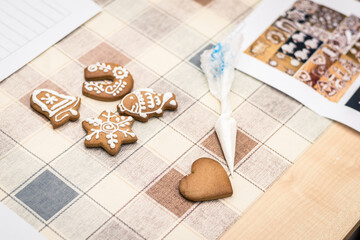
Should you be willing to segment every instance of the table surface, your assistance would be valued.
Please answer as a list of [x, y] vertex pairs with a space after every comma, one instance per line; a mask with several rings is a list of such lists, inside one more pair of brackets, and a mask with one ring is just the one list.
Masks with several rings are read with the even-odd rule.
[[[301, 154], [316, 145], [318, 137], [331, 125], [331, 121], [321, 117], [292, 99], [247, 75], [237, 72], [231, 94], [234, 113], [238, 126], [235, 174], [231, 179], [234, 191], [234, 196], [222, 200], [194, 203], [184, 200], [178, 193], [178, 181], [190, 171], [191, 163], [199, 157], [207, 156], [216, 159], [227, 169], [213, 126], [219, 114], [219, 104], [210, 94], [206, 80], [199, 68], [199, 55], [228, 34], [258, 4], [257, 0], [105, 0], [98, 3], [104, 7], [103, 12], [75, 31], [0, 84], [0, 200], [49, 239], [112, 239], [117, 236], [135, 239], [217, 239], [230, 229], [226, 234], [236, 233], [245, 226], [250, 230], [256, 228], [244, 224], [243, 219], [254, 217], [253, 208], [244, 213], [254, 202], [261, 203], [277, 184], [271, 185], [288, 169], [279, 182], [297, 166]], [[139, 140], [134, 144], [123, 145], [119, 154], [114, 157], [109, 155], [101, 149], [87, 149], [84, 145], [85, 132], [80, 124], [86, 117], [95, 117], [106, 108], [115, 111], [117, 102], [100, 102], [82, 96], [83, 68], [98, 61], [119, 63], [126, 66], [133, 75], [136, 88], [150, 87], [160, 92], [171, 91], [175, 93], [180, 107], [175, 112], [166, 112], [162, 118], [154, 118], [146, 123], [135, 122], [133, 129]], [[33, 90], [38, 88], [50, 88], [70, 95], [81, 96], [80, 119], [53, 130], [48, 120], [31, 109], [29, 99]], [[294, 202], [284, 197], [284, 201], [290, 205]], [[313, 164], [308, 160], [306, 170]]]
[[223, 235], [223, 239], [233, 238], [246, 239], [260, 239], [265, 235], [270, 239], [348, 239], [359, 225], [360, 215], [360, 207], [359, 203], [360, 193], [359, 189], [360, 179], [360, 133], [335, 122], [297, 161], [279, 180], [275, 182], [259, 200], [252, 206], [248, 210], [240, 220], [234, 224], [230, 230]]

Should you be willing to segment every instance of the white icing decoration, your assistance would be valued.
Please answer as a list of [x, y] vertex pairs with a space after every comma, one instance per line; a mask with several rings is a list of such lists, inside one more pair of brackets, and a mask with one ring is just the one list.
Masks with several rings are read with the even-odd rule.
[[271, 66], [276, 67], [278, 64], [278, 62], [274, 60], [270, 60], [269, 63]]
[[290, 54], [294, 53], [295, 48], [296, 50], [296, 45], [294, 43], [290, 42], [290, 43], [282, 45], [281, 48], [284, 53], [290, 53]]
[[173, 94], [170, 92], [166, 92], [163, 96], [163, 102], [167, 102], [169, 99], [173, 97]]
[[[143, 118], [146, 118], [148, 114], [155, 113], [160, 114], [163, 112], [162, 108], [170, 99], [174, 97], [174, 96], [170, 91], [162, 95], [158, 93], [156, 93], [151, 89], [145, 88], [143, 89], [138, 89], [124, 97], [120, 102], [118, 106], [121, 112], [127, 111], [133, 114], [136, 114]], [[132, 109], [125, 107], [124, 102], [128, 98], [134, 101], [136, 95], [137, 102], [133, 102], [131, 106], [128, 106]], [[176, 105], [175, 100], [172, 100], [168, 103], [174, 106]]]
[[308, 58], [308, 54], [309, 56], [310, 52], [308, 49], [304, 48], [301, 51], [299, 50], [294, 53], [295, 57], [299, 60], [307, 60]]
[[54, 110], [60, 106], [65, 104], [67, 101], [66, 99], [56, 104], [51, 107], [51, 110]]
[[75, 116], [78, 115], [78, 112], [72, 109], [70, 109], [71, 114]]
[[147, 116], [147, 114], [145, 113], [139, 113], [139, 116], [143, 118], [146, 118]]
[[58, 101], [58, 99], [54, 96], [50, 96], [50, 94], [48, 93], [45, 94], [46, 97], [42, 97], [41, 100], [46, 101], [45, 104], [55, 104], [53, 103]]
[[295, 43], [300, 42], [304, 42], [306, 35], [304, 33], [300, 32], [299, 32], [297, 33], [296, 33], [292, 35], [292, 39], [293, 39]]
[[[64, 109], [71, 105], [74, 107], [78, 104], [80, 99], [72, 96], [68, 96], [49, 89], [38, 89], [33, 92], [32, 97], [32, 102], [39, 106], [41, 110], [48, 113], [50, 118], [54, 116], [54, 122], [58, 122], [65, 118], [65, 117], [69, 116], [68, 111], [72, 115], [78, 115], [77, 111], [74, 110], [70, 108], [71, 109]], [[49, 97], [47, 95], [48, 93], [50, 97], [50, 93], [59, 98], [63, 98], [64, 100], [54, 105], [53, 105], [50, 110], [47, 105], [48, 100]], [[45, 96], [48, 97], [48, 98], [45, 99], [43, 98], [39, 99], [37, 96], [42, 92], [46, 92]], [[40, 100], [44, 100], [47, 101], [45, 103]]]
[[147, 92], [143, 94], [145, 95], [147, 100], [148, 108], [153, 109], [155, 106], [154, 99], [152, 93]]
[[91, 72], [95, 72], [97, 70], [97, 66], [95, 65], [92, 65], [88, 66], [88, 71]]
[[127, 77], [128, 76], [128, 72], [126, 68], [119, 66], [118, 67], [114, 67], [113, 72], [113, 74], [116, 79], [120, 79], [121, 80]]
[[[122, 116], [119, 118], [116, 114], [112, 113], [107, 109], [101, 116], [107, 119], [104, 121], [96, 117], [94, 118], [89, 118], [84, 120], [95, 127], [98, 127], [98, 129], [91, 129], [91, 133], [84, 138], [89, 141], [95, 135], [95, 139], [99, 139], [100, 133], [105, 133], [108, 140], [107, 142], [111, 148], [115, 148], [117, 146], [114, 144], [118, 143], [118, 133], [122, 133], [125, 138], [130, 137], [134, 138], [135, 134], [129, 128], [123, 129], [127, 127], [125, 126], [130, 126], [130, 122], [134, 121], [132, 117], [126, 117]], [[115, 118], [116, 122], [111, 121], [112, 118]]]
[[291, 65], [296, 67], [300, 65], [300, 62], [298, 60], [294, 59], [293, 58], [290, 62]]
[[306, 40], [304, 43], [307, 48], [316, 49], [319, 43], [319, 42], [320, 41], [315, 38], [311, 38], [313, 39]]
[[112, 69], [110, 65], [106, 65], [105, 63], [101, 63], [97, 62], [96, 64], [91, 64], [93, 65], [88, 66], [88, 71], [93, 72], [98, 71], [96, 70], [101, 70], [105, 72], [107, 72]]
[[157, 106], [161, 105], [161, 101], [159, 96], [155, 96], [154, 99], [155, 99], [155, 103]]
[[103, 92], [107, 94], [115, 96], [118, 94], [120, 94], [127, 83], [125, 81], [121, 81], [125, 78], [129, 76], [129, 74], [128, 70], [124, 67], [120, 66], [114, 67], [114, 69], [112, 69], [111, 65], [107, 65], [104, 63], [99, 63], [98, 61], [98, 63], [91, 65], [87, 68], [89, 72], [94, 72], [98, 70], [100, 70], [104, 72], [108, 72], [112, 70], [113, 75], [115, 79], [111, 82], [87, 81], [84, 86], [86, 90], [91, 91], [96, 91], [97, 95]]

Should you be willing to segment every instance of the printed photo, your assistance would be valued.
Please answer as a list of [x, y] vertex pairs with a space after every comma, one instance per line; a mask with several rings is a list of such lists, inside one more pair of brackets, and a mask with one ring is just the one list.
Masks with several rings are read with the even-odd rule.
[[252, 44], [248, 48], [245, 53], [291, 76], [307, 85], [326, 98], [330, 101], [335, 102], [339, 101], [359, 75], [360, 71], [360, 18], [354, 15], [347, 16], [335, 10], [308, 0], [298, 0], [282, 15]]

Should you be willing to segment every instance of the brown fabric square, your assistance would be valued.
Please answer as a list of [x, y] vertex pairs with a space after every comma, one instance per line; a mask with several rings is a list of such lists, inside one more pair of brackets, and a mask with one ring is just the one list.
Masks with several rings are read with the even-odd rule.
[[45, 77], [28, 65], [25, 65], [25, 66], [13, 74], [8, 78], [5, 81], [1, 82], [0, 88], [2, 89], [11, 95], [16, 98], [20, 98], [22, 96], [30, 89], [40, 84], [46, 80]]
[[142, 14], [135, 19], [132, 23], [133, 26], [138, 29], [147, 36], [148, 36], [156, 40], [159, 40], [163, 38], [167, 35], [172, 31], [178, 27], [179, 23], [172, 18], [168, 15], [161, 12], [154, 8], [151, 7]]
[[[237, 134], [235, 151], [235, 165], [239, 163], [241, 159], [243, 159], [257, 144], [257, 142], [253, 140], [249, 137], [240, 131], [238, 129]], [[225, 159], [220, 145], [219, 141], [215, 132], [214, 132], [208, 136], [201, 144], [202, 145], [214, 153], [218, 156], [224, 159]]]
[[147, 191], [147, 194], [155, 200], [177, 216], [180, 217], [195, 203], [188, 201], [181, 196], [178, 189], [178, 185], [180, 180], [182, 179], [183, 175], [176, 170], [172, 169], [165, 175]]
[[93, 49], [84, 55], [79, 59], [80, 62], [87, 66], [91, 64], [93, 64], [97, 62], [105, 62], [118, 64], [123, 66], [130, 62], [130, 59], [109, 45], [107, 43], [103, 42]]

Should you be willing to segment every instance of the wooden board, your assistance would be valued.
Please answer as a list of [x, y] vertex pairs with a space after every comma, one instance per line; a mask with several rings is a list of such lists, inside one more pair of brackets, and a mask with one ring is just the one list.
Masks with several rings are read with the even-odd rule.
[[358, 224], [360, 217], [360, 133], [335, 122], [296, 162], [279, 180], [275, 182], [255, 204], [223, 235], [221, 239], [271, 239], [282, 240], [299, 239], [304, 240], [309, 239], [314, 240], [327, 239], [331, 240], [346, 239]]

